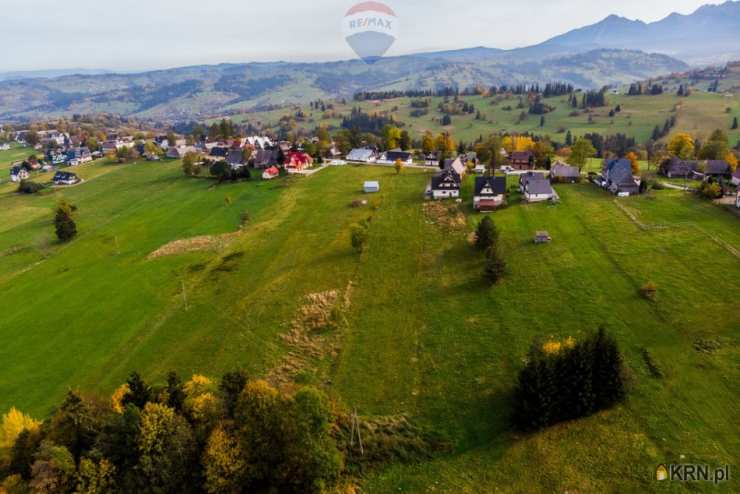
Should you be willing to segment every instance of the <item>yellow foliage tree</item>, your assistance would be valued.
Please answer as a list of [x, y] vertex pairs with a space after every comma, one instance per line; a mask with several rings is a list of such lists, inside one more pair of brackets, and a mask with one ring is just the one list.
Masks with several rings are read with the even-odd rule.
[[626, 158], [630, 161], [632, 169], [632, 174], [635, 175], [639, 175], [640, 171], [639, 163], [637, 154], [633, 152], [629, 152], [626, 156]]
[[119, 414], [123, 414], [124, 410], [123, 402], [123, 398], [129, 393], [130, 389], [127, 383], [125, 383], [116, 389], [111, 397], [111, 407], [113, 411]]
[[0, 422], [0, 448], [8, 448], [12, 447], [20, 433], [24, 430], [34, 431], [39, 429], [40, 422], [12, 407], [2, 418], [2, 422]]
[[730, 166], [733, 172], [737, 169], [738, 165], [738, 159], [736, 155], [731, 151], [726, 154], [725, 160]]
[[246, 467], [245, 457], [237, 439], [230, 434], [221, 427], [216, 427], [210, 436], [203, 454], [203, 464], [205, 472], [205, 487], [208, 493], [216, 493], [239, 492], [241, 485], [241, 478]]
[[395, 169], [397, 174], [400, 174], [404, 166], [403, 162], [400, 159], [395, 161], [394, 166]]
[[668, 145], [668, 152], [672, 155], [682, 159], [688, 159], [694, 156], [695, 146], [693, 137], [687, 133], [678, 133], [672, 137]]
[[515, 136], [513, 139], [513, 148], [515, 152], [532, 151], [535, 145], [534, 141], [531, 137], [525, 136]]

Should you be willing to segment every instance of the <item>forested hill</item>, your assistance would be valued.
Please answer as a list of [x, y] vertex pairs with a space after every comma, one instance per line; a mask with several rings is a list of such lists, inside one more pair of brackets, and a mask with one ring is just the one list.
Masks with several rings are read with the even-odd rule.
[[539, 61], [528, 58], [516, 61], [505, 60], [499, 50], [474, 49], [387, 58], [373, 65], [367, 65], [360, 61], [345, 61], [325, 63], [259, 63], [188, 67], [134, 74], [73, 75], [50, 79], [31, 79], [0, 82], [0, 120], [17, 120], [87, 113], [107, 112], [166, 121], [190, 120], [229, 114], [266, 106], [305, 102], [319, 98], [350, 97], [357, 91], [400, 89], [430, 89], [453, 86], [462, 88], [480, 85], [486, 86], [538, 82], [563, 81], [585, 89], [634, 81], [687, 69], [688, 65], [667, 56], [633, 51], [604, 49]]

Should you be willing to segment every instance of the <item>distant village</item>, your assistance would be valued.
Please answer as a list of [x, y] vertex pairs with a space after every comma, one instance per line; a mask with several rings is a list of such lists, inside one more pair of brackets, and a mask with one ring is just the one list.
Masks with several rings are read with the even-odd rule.
[[[37, 130], [29, 144], [29, 130], [18, 130], [11, 135], [15, 145], [27, 146], [34, 150], [28, 158], [13, 164], [9, 172], [11, 182], [19, 183], [30, 180], [35, 173], [54, 173], [52, 181], [55, 186], [75, 185], [81, 182], [74, 168], [104, 158], [122, 162], [140, 159], [152, 162], [163, 160], [189, 160], [195, 168], [207, 168], [210, 175], [234, 179], [251, 177], [251, 171], [257, 172], [263, 180], [271, 180], [283, 174], [309, 175], [327, 166], [354, 165], [382, 165], [392, 167], [413, 167], [435, 171], [424, 193], [429, 200], [460, 199], [464, 176], [475, 175], [472, 202], [474, 209], [481, 212], [492, 211], [507, 204], [507, 196], [512, 192], [520, 194], [525, 202], [556, 202], [560, 199], [552, 184], [587, 181], [609, 193], [622, 197], [643, 194], [648, 188], [646, 181], [639, 173], [633, 156], [604, 159], [600, 172], [583, 172], [581, 167], [570, 164], [559, 156], [548, 157], [543, 164], [530, 149], [507, 151], [502, 145], [499, 155], [480, 160], [477, 152], [459, 148], [428, 152], [397, 148], [382, 150], [376, 143], [343, 151], [333, 140], [321, 143], [319, 137], [305, 138], [301, 142], [278, 141], [263, 135], [214, 139], [202, 136], [200, 140], [172, 133], [153, 135], [147, 138], [110, 132], [99, 145], [94, 139], [82, 140], [65, 132], [54, 130]], [[716, 196], [734, 196], [736, 206], [740, 209], [740, 170], [724, 160], [687, 160], [674, 156], [663, 160], [657, 172], [669, 182], [666, 186], [677, 187], [676, 179], [714, 186]], [[4, 143], [0, 150], [10, 149], [10, 143]], [[373, 184], [378, 190], [382, 184]], [[516, 142], [532, 142], [525, 139]]]

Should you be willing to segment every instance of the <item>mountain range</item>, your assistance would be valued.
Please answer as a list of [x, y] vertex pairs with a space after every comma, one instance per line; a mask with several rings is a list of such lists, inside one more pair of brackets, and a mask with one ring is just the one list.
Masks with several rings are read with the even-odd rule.
[[660, 21], [648, 23], [612, 15], [595, 24], [571, 31], [534, 46], [509, 50], [482, 47], [384, 58], [372, 66], [358, 60], [318, 63], [256, 63], [197, 66], [132, 74], [91, 73], [55, 74], [62, 77], [12, 75], [0, 74], [0, 120], [19, 120], [84, 113], [111, 112], [138, 118], [172, 122], [233, 114], [252, 109], [322, 98], [348, 97], [360, 90], [432, 89], [449, 86], [467, 87], [557, 81], [567, 82], [581, 88], [597, 88], [607, 85], [616, 85], [686, 70], [690, 67], [740, 59], [740, 43], [736, 40], [740, 29], [740, 2], [729, 1], [721, 5], [706, 5], [689, 15], [672, 14]]

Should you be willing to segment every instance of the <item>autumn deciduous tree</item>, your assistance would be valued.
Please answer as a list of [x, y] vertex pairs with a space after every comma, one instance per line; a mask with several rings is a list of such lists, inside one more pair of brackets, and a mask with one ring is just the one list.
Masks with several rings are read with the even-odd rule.
[[640, 171], [640, 168], [637, 154], [634, 152], [631, 152], [627, 153], [626, 158], [630, 161], [632, 170], [632, 174], [635, 176], [639, 175]]
[[247, 463], [238, 440], [232, 433], [222, 426], [215, 428], [208, 439], [203, 456], [203, 463], [205, 479], [205, 487], [206, 491], [213, 494], [224, 493], [240, 493], [247, 470]]
[[397, 174], [400, 174], [404, 166], [403, 162], [399, 159], [395, 161], [394, 166], [395, 170]]
[[671, 155], [683, 159], [689, 159], [693, 157], [695, 152], [695, 146], [693, 137], [687, 133], [678, 133], [672, 137], [668, 145], [668, 150]]
[[35, 431], [39, 429], [40, 422], [12, 407], [7, 413], [3, 415], [0, 424], [0, 449], [6, 449], [12, 447], [20, 433], [25, 430]]
[[574, 144], [571, 149], [570, 162], [579, 167], [579, 170], [585, 166], [588, 159], [596, 155], [596, 150], [591, 141], [585, 138], [581, 137]]
[[140, 457], [136, 469], [139, 474], [137, 480], [143, 492], [187, 492], [193, 473], [191, 468], [195, 455], [195, 444], [191, 428], [185, 419], [170, 408], [165, 405], [154, 403], [147, 403], [141, 416], [137, 446]]

